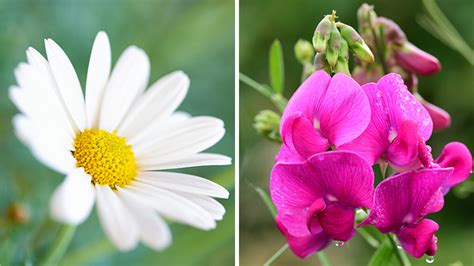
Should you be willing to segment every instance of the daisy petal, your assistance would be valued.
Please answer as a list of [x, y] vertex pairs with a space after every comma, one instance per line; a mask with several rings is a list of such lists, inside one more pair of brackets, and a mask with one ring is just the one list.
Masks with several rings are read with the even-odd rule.
[[52, 218], [60, 222], [75, 225], [82, 223], [89, 215], [94, 204], [95, 196], [94, 190], [91, 184], [91, 177], [85, 173], [83, 168], [78, 168], [69, 174], [60, 186], [56, 189], [51, 198], [50, 203], [50, 211]]
[[113, 70], [105, 90], [100, 111], [99, 127], [104, 130], [111, 131], [116, 130], [133, 103], [144, 90], [148, 81], [150, 69], [150, 63], [148, 58], [144, 51], [134, 46], [131, 46], [125, 50], [118, 60]]
[[91, 53], [88, 70], [85, 93], [85, 101], [88, 124], [88, 128], [97, 127], [99, 116], [100, 106], [104, 92], [111, 70], [111, 49], [109, 40], [107, 34], [102, 31], [97, 34], [94, 42]]
[[156, 187], [159, 187], [164, 189], [189, 193], [214, 197], [223, 198], [228, 198], [229, 193], [226, 189], [219, 185], [207, 179], [191, 175], [179, 173], [167, 172], [140, 172], [137, 178], [138, 181], [152, 185]]
[[192, 194], [188, 193], [176, 192], [177, 194], [182, 196], [192, 201], [208, 212], [215, 220], [222, 220], [223, 217], [225, 213], [225, 209], [223, 205], [219, 202], [211, 197]]
[[137, 245], [139, 237], [139, 230], [135, 220], [133, 218], [128, 210], [121, 200], [109, 186], [96, 185], [95, 187], [97, 200], [97, 209], [100, 222], [106, 234], [119, 250], [126, 251], [133, 249]]
[[212, 117], [194, 117], [176, 125], [176, 127], [170, 127], [165, 131], [151, 143], [141, 143], [133, 147], [139, 162], [146, 165], [150, 159], [154, 160], [161, 159], [177, 159], [186, 157], [202, 151], [216, 144], [224, 135], [225, 131], [222, 120]]
[[47, 134], [52, 131], [38, 126], [31, 120], [22, 115], [16, 115], [12, 121], [16, 136], [26, 145], [30, 148], [34, 156], [45, 165], [58, 172], [65, 174], [69, 173], [76, 168], [76, 162], [68, 148], [68, 147], [72, 146], [67, 144], [66, 136], [58, 134]]
[[160, 122], [171, 114], [180, 105], [187, 93], [190, 82], [188, 76], [181, 71], [176, 71], [161, 78], [151, 86], [148, 90], [137, 102], [137, 103], [126, 116], [118, 131], [120, 135], [126, 136], [128, 138], [132, 137], [148, 126], [152, 126], [151, 124]]
[[73, 120], [80, 131], [84, 130], [86, 126], [86, 118], [84, 97], [83, 96], [81, 86], [73, 66], [66, 54], [52, 39], [45, 40], [45, 45], [49, 64], [53, 75], [65, 104]]
[[165, 189], [142, 183], [135, 182], [125, 189], [118, 188], [119, 193], [127, 193], [143, 204], [154, 209], [164, 216], [177, 221], [193, 226], [202, 230], [209, 230], [215, 228], [216, 224], [211, 215], [195, 203], [185, 198]]
[[141, 170], [162, 170], [184, 168], [201, 166], [222, 165], [227, 165], [231, 164], [231, 159], [230, 157], [218, 154], [204, 153], [199, 153], [184, 158], [167, 160], [165, 159], [160, 159], [156, 160], [149, 159], [146, 164], [141, 164]]
[[137, 222], [140, 232], [139, 231], [140, 238], [143, 242], [145, 244], [155, 250], [163, 250], [171, 244], [172, 236], [169, 228], [165, 221], [151, 208], [145, 206], [141, 204], [126, 194], [120, 194], [119, 198], [120, 197], [127, 206], [131, 213], [135, 218]]

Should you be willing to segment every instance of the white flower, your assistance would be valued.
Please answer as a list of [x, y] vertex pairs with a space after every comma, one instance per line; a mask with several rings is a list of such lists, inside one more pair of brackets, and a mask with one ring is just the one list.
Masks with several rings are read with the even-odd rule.
[[145, 92], [149, 77], [150, 63], [144, 51], [134, 46], [127, 48], [120, 57], [111, 73], [111, 50], [107, 34], [99, 31], [93, 45], [88, 71], [84, 98], [78, 78], [70, 61], [62, 49], [51, 39], [45, 40], [47, 60], [33, 48], [27, 49], [27, 63], [20, 63], [14, 72], [19, 86], [10, 87], [10, 98], [21, 112], [12, 119], [17, 135], [40, 161], [55, 170], [67, 176], [51, 197], [50, 212], [53, 218], [63, 223], [79, 224], [87, 218], [96, 201], [99, 220], [107, 236], [122, 251], [131, 250], [140, 241], [154, 249], [161, 250], [171, 243], [170, 231], [163, 217], [204, 230], [212, 229], [225, 213], [224, 207], [212, 197], [227, 198], [229, 194], [224, 188], [206, 179], [192, 175], [154, 170], [165, 170], [197, 166], [230, 164], [230, 158], [222, 155], [201, 152], [217, 143], [225, 133], [222, 120], [212, 117], [191, 117], [187, 114], [175, 111], [186, 95], [189, 85], [189, 78], [181, 70], [162, 77]]

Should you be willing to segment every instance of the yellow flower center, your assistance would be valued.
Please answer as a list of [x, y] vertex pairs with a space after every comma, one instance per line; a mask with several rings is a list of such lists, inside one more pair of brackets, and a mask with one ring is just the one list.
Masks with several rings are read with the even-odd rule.
[[122, 187], [128, 185], [136, 176], [138, 171], [132, 147], [126, 143], [126, 137], [117, 136], [115, 131], [112, 133], [102, 130], [96, 129], [85, 129], [85, 131], [77, 135], [74, 141], [74, 147], [73, 156], [75, 157], [77, 167], [83, 167], [86, 173], [90, 175], [94, 184], [107, 185], [114, 189], [118, 186]]

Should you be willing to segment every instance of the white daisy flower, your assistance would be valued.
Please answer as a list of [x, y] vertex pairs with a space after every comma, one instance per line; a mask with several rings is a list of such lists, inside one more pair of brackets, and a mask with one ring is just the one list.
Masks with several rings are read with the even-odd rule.
[[224, 207], [213, 198], [228, 198], [229, 194], [226, 189], [206, 179], [192, 175], [154, 170], [165, 170], [198, 166], [231, 164], [231, 159], [226, 156], [201, 152], [215, 144], [224, 136], [225, 131], [222, 120], [212, 117], [192, 117], [176, 110], [187, 93], [189, 82], [188, 76], [179, 70], [161, 78], [145, 91], [149, 79], [150, 63], [144, 51], [134, 46], [129, 47], [122, 53], [111, 73], [111, 47], [106, 33], [99, 32], [93, 44], [88, 71], [84, 98], [76, 72], [64, 51], [51, 39], [45, 40], [47, 60], [32, 47], [27, 50], [27, 63], [22, 63], [14, 70], [18, 85], [10, 87], [10, 98], [21, 112], [12, 119], [17, 136], [31, 149], [38, 160], [67, 177], [56, 190], [50, 199], [50, 212], [53, 218], [59, 222], [76, 225], [87, 219], [95, 202], [101, 224], [108, 238], [122, 251], [131, 250], [140, 241], [157, 251], [163, 249], [171, 243], [170, 231], [163, 217], [204, 230], [213, 229], [225, 213]]

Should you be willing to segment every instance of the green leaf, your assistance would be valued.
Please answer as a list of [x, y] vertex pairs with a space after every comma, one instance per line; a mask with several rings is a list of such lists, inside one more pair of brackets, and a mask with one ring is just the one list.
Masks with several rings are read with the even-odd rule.
[[279, 40], [275, 40], [271, 46], [270, 51], [269, 59], [269, 63], [270, 79], [272, 87], [276, 94], [280, 94], [283, 92], [284, 76], [284, 64], [282, 48], [281, 44]]
[[393, 254], [393, 247], [389, 239], [385, 239], [381, 244], [374, 254], [370, 260], [368, 264], [370, 266], [383, 266], [387, 265], [390, 261]]

